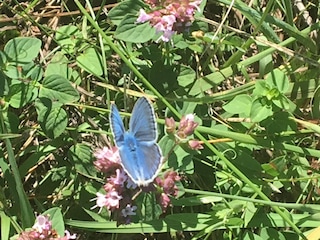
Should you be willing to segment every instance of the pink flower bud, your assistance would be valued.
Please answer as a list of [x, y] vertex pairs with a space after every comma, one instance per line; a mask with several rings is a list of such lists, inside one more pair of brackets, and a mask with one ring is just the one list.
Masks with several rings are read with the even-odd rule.
[[191, 135], [193, 134], [195, 129], [198, 125], [198, 123], [194, 122], [194, 116], [193, 114], [189, 114], [185, 116], [184, 116], [181, 118], [179, 127], [178, 132], [178, 136], [182, 138], [186, 138], [186, 137]]
[[195, 140], [189, 140], [188, 143], [189, 147], [194, 150], [198, 150], [203, 149], [202, 143], [198, 140], [194, 139]]
[[176, 129], [175, 123], [175, 119], [174, 121], [173, 117], [169, 117], [171, 118], [165, 118], [166, 131], [168, 134], [176, 132], [175, 131], [175, 127]]

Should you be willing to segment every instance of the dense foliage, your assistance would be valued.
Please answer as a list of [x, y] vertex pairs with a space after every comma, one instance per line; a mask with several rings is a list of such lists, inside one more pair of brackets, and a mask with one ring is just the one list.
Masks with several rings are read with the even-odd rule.
[[[130, 234], [128, 238], [149, 239], [318, 239], [320, 235], [319, 213], [320, 209], [319, 157], [320, 111], [319, 1], [273, 1], [187, 0], [179, 1], [129, 0], [109, 3], [105, 1], [50, 1], [37, 0], [21, 2], [4, 0], [0, 2], [0, 139], [0, 193], [1, 239], [53, 239], [74, 239], [76, 234], [78, 239], [117, 239], [119, 233]], [[156, 116], [158, 141], [163, 157], [161, 169], [149, 185], [139, 186], [130, 182], [130, 172], [123, 170], [109, 119], [112, 102], [117, 105], [127, 130], [133, 106], [142, 95], [148, 99]]]

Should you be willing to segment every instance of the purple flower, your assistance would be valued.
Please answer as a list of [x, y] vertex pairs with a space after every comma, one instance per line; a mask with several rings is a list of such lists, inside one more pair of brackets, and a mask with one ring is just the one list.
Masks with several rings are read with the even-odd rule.
[[162, 1], [152, 0], [145, 0], [146, 3], [149, 4], [151, 10], [147, 13], [144, 9], [140, 9], [139, 16], [137, 20], [138, 23], [143, 23], [149, 21], [151, 26], [155, 27], [158, 33], [162, 33], [162, 36], [158, 39], [166, 42], [170, 41], [174, 33], [183, 31], [187, 29], [191, 24], [194, 19], [194, 15], [197, 10], [199, 11], [200, 0], [194, 0], [196, 1], [188, 0], [178, 1], [166, 0]]
[[139, 14], [139, 16], [137, 20], [138, 23], [143, 23], [150, 20], [151, 18], [152, 20], [152, 16], [146, 13], [144, 9], [140, 9]]
[[116, 169], [116, 177], [111, 177], [108, 179], [109, 183], [113, 184], [114, 185], [123, 186], [125, 181], [129, 178], [128, 177], [126, 173], [125, 173], [123, 169]]
[[94, 155], [97, 159], [98, 160], [94, 162], [94, 164], [98, 170], [99, 170], [102, 172], [107, 172], [111, 171], [115, 168], [121, 167], [120, 166], [120, 157], [119, 152], [117, 147], [113, 146], [112, 147], [110, 143], [108, 143], [108, 146], [103, 148], [104, 149], [98, 149], [94, 154]]
[[21, 232], [18, 238], [18, 240], [35, 240], [50, 239], [65, 240], [72, 239], [76, 239], [76, 235], [75, 234], [71, 235], [69, 231], [65, 230], [65, 236], [61, 237], [60, 237], [55, 229], [52, 229], [52, 222], [50, 221], [48, 216], [40, 215], [36, 218], [35, 224], [33, 226], [31, 230]]
[[136, 212], [135, 212], [137, 208], [137, 206], [131, 206], [130, 204], [126, 204], [128, 205], [123, 209], [121, 211], [122, 216], [126, 218], [126, 217], [134, 215], [136, 215]]

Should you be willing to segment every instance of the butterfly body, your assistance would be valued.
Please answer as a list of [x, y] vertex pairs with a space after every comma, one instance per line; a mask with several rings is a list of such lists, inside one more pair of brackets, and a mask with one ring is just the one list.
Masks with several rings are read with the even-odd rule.
[[142, 97], [136, 103], [133, 110], [129, 125], [129, 130], [125, 131], [123, 123], [119, 113], [115, 105], [111, 106], [110, 121], [115, 142], [119, 150], [120, 157], [122, 166], [131, 179], [140, 186], [145, 186], [154, 180], [161, 166], [162, 160], [162, 156], [161, 151], [156, 142], [157, 138], [157, 131], [154, 113], [152, 106], [146, 98]]

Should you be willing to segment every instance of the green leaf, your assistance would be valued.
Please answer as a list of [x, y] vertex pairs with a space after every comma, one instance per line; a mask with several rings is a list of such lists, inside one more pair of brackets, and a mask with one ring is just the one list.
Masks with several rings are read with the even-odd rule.
[[290, 106], [290, 103], [286, 96], [282, 95], [279, 95], [279, 97], [275, 99], [272, 99], [273, 104], [274, 104], [280, 108], [281, 109], [289, 110]]
[[195, 81], [196, 75], [195, 71], [190, 67], [188, 66], [182, 65], [180, 69], [180, 71], [179, 75], [177, 79], [178, 80], [178, 84], [182, 87], [185, 87], [191, 84]]
[[52, 75], [45, 77], [42, 83], [39, 94], [39, 97], [43, 97], [58, 101], [61, 103], [68, 103], [76, 101], [79, 99], [79, 95], [77, 91], [75, 90], [67, 79], [59, 75]]
[[149, 221], [154, 219], [158, 219], [161, 214], [162, 214], [162, 210], [159, 204], [157, 204], [157, 200], [154, 192], [143, 192], [137, 197], [136, 201], [135, 201], [138, 206], [138, 209], [141, 211], [136, 213], [140, 215], [139, 217], [145, 221]]
[[[18, 133], [18, 129], [20, 121], [19, 120], [18, 116], [13, 112], [7, 111], [5, 111], [1, 114], [3, 114], [4, 122], [7, 133]], [[4, 131], [2, 130], [1, 132], [3, 133]], [[0, 128], [1, 129], [2, 129], [1, 125]]]
[[128, 0], [126, 1], [120, 2], [119, 4], [112, 8], [108, 14], [108, 16], [115, 25], [119, 25], [120, 23], [123, 19], [126, 14], [129, 14], [136, 15], [136, 20], [140, 9], [144, 9], [146, 5], [141, 1], [137, 0]]
[[68, 157], [74, 164], [77, 171], [84, 175], [91, 176], [95, 176], [97, 171], [96, 171], [92, 162], [92, 151], [90, 146], [83, 144], [79, 144], [78, 142], [78, 144], [71, 146], [68, 152]]
[[275, 229], [271, 228], [262, 228], [260, 233], [260, 237], [262, 237], [262, 239], [277, 240], [286, 240], [286, 239], [283, 234], [279, 231]]
[[45, 72], [45, 76], [55, 75], [59, 75], [67, 79], [69, 79], [71, 74], [72, 69], [68, 67], [68, 60], [62, 52], [57, 52], [52, 58], [48, 65], [47, 66]]
[[51, 208], [45, 211], [42, 215], [47, 215], [49, 216], [52, 223], [52, 228], [57, 231], [57, 232], [60, 236], [64, 236], [66, 234], [64, 233], [65, 229], [64, 222], [62, 213], [60, 208], [56, 207], [52, 208]]
[[236, 96], [236, 97], [225, 105], [224, 104], [223, 109], [229, 113], [236, 114], [244, 113], [248, 116], [249, 116], [251, 108], [252, 103], [252, 99], [249, 95], [245, 94], [243, 94]]
[[71, 25], [67, 25], [59, 28], [56, 33], [55, 39], [58, 43], [58, 44], [62, 46], [63, 51], [64, 51], [69, 54], [74, 52], [75, 48], [80, 42], [82, 35], [80, 31], [76, 26]]
[[251, 232], [247, 231], [246, 231], [242, 239], [243, 240], [264, 240], [266, 239], [262, 238], [259, 236]]
[[79, 55], [76, 59], [78, 66], [85, 70], [86, 71], [96, 76], [101, 76], [103, 73], [103, 69], [102, 56], [93, 48], [87, 48], [84, 53]]
[[284, 72], [278, 69], [274, 69], [273, 71], [269, 73], [266, 79], [266, 83], [270, 86], [274, 86], [275, 87], [282, 93], [286, 93], [286, 92], [289, 88], [289, 81], [287, 77]]
[[46, 98], [41, 98], [36, 100], [35, 105], [37, 112], [38, 116], [38, 120], [40, 123], [40, 125], [43, 130], [47, 136], [53, 139], [56, 138], [62, 134], [67, 126], [68, 122], [68, 117], [66, 111], [62, 108], [62, 104], [57, 102], [52, 102], [50, 99]]
[[20, 37], [16, 37], [18, 38], [11, 39], [5, 46], [4, 51], [7, 55], [11, 61], [25, 63], [31, 62], [34, 58], [36, 58], [40, 51], [41, 45], [41, 40], [37, 39], [38, 38]]
[[115, 32], [115, 38], [128, 42], [137, 43], [143, 43], [148, 41], [152, 39], [155, 35], [155, 28], [154, 28], [147, 22], [140, 24], [141, 23], [136, 23], [137, 17], [138, 16], [130, 15], [125, 15], [124, 19], [122, 20], [120, 24], [117, 28]]
[[28, 103], [36, 98], [38, 94], [38, 91], [36, 87], [31, 84], [20, 83], [18, 84], [11, 85], [10, 90], [8, 97], [10, 97], [9, 103], [10, 105], [11, 106], [15, 108], [21, 108], [25, 106]]
[[251, 112], [250, 113], [250, 117], [252, 122], [259, 122], [265, 119], [273, 114], [272, 108], [268, 105], [264, 104], [261, 103], [261, 99], [256, 99], [252, 104]]
[[178, 170], [182, 172], [184, 172], [188, 174], [193, 174], [194, 170], [193, 155], [189, 152], [185, 151], [182, 147], [177, 147], [174, 151], [174, 152], [170, 154], [167, 163], [166, 161], [167, 167], [168, 168], [173, 168], [174, 170]]
[[233, 69], [230, 67], [214, 72], [196, 80], [189, 93], [190, 95], [194, 96], [207, 90], [218, 85], [226, 79], [227, 77], [232, 75], [233, 73]]
[[271, 88], [267, 85], [266, 81], [256, 81], [255, 86], [255, 88], [253, 92], [253, 95], [260, 96], [266, 96], [270, 89]]
[[176, 144], [174, 136], [168, 135], [166, 135], [160, 139], [159, 144], [160, 147], [162, 151], [163, 156], [165, 156], [166, 157], [173, 149], [176, 145]]

